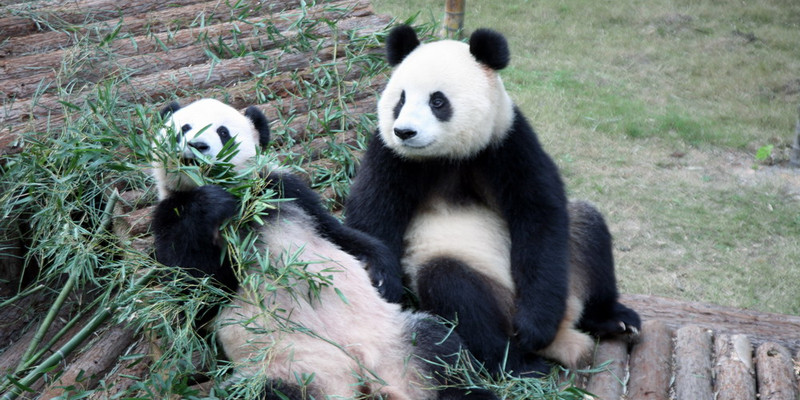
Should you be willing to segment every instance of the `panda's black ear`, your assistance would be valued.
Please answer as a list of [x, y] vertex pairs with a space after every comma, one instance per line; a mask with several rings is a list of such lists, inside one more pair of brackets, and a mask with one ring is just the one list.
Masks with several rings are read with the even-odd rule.
[[178, 102], [174, 101], [172, 102], [171, 102], [163, 108], [162, 108], [160, 112], [160, 116], [162, 120], [166, 119], [170, 114], [174, 114], [177, 110], [181, 108], [180, 104]]
[[387, 60], [390, 66], [395, 66], [402, 62], [404, 58], [414, 50], [420, 43], [413, 28], [407, 25], [401, 25], [392, 29], [387, 38], [386, 45]]
[[471, 36], [469, 41], [470, 53], [480, 62], [495, 70], [500, 70], [506, 67], [510, 61], [510, 53], [507, 42], [503, 35], [495, 31], [488, 29], [477, 29]]
[[245, 116], [249, 118], [252, 122], [259, 134], [259, 144], [262, 148], [266, 148], [270, 140], [270, 133], [269, 122], [265, 116], [258, 107], [254, 106], [249, 106], [245, 112]]

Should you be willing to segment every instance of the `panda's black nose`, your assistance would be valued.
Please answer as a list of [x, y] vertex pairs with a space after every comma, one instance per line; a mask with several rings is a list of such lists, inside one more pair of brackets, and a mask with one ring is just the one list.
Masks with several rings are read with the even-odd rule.
[[402, 140], [405, 140], [414, 137], [417, 133], [417, 131], [410, 129], [394, 128], [394, 132], [396, 136]]
[[205, 154], [210, 148], [210, 147], [206, 142], [198, 140], [194, 140], [187, 143], [191, 147], [192, 147], [202, 154]]

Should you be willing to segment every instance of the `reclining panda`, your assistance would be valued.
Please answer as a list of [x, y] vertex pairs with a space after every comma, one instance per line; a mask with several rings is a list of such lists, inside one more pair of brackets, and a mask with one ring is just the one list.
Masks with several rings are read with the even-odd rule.
[[542, 148], [533, 129], [507, 93], [498, 72], [509, 64], [510, 54], [505, 37], [494, 31], [479, 28], [471, 36], [468, 44], [449, 39], [421, 44], [412, 27], [402, 25], [390, 31], [386, 45], [388, 63], [395, 67], [378, 103], [378, 129], [369, 144], [353, 184], [345, 208], [346, 224], [381, 239], [389, 248], [394, 259], [402, 262], [380, 264], [387, 269], [373, 272], [375, 283], [388, 301], [401, 301], [404, 283], [414, 292], [422, 309], [458, 322], [456, 329], [471, 352], [493, 372], [504, 368], [519, 373], [548, 370], [540, 355], [574, 368], [590, 352], [594, 340], [585, 334], [636, 336], [641, 322], [636, 312], [619, 303], [610, 234], [601, 214], [587, 202], [568, 203], [557, 166]]
[[[221, 308], [211, 324], [225, 354], [243, 378], [266, 375], [265, 399], [356, 398], [380, 396], [391, 399], [496, 399], [492, 393], [484, 389], [460, 389], [452, 386], [440, 361], [453, 362], [461, 342], [431, 315], [401, 311], [400, 307], [383, 300], [372, 285], [365, 267], [396, 268], [385, 246], [371, 237], [341, 224], [324, 210], [317, 195], [295, 176], [279, 170], [264, 173], [267, 187], [277, 192], [276, 208], [261, 216], [264, 225], [252, 224], [248, 227], [259, 235], [258, 248], [276, 266], [283, 265], [288, 255], [305, 264], [308, 271], [332, 275], [332, 284], [321, 286], [315, 296], [308, 295], [308, 283], [298, 279], [291, 290], [277, 290], [261, 296], [250, 287], [241, 286], [236, 274], [256, 274], [256, 270], [242, 271], [225, 253], [219, 226], [239, 213], [240, 200], [218, 185], [198, 185], [174, 166], [162, 161], [155, 162], [154, 169], [160, 200], [152, 217], [157, 260], [168, 266], [180, 267], [193, 277], [211, 277], [232, 294], [231, 304]], [[256, 156], [258, 146], [265, 147], [269, 141], [268, 121], [256, 107], [249, 107], [244, 114], [216, 100], [203, 99], [182, 107], [173, 102], [161, 112], [166, 121], [158, 140], [170, 142], [179, 153], [181, 162], [196, 163], [199, 155], [212, 161], [230, 140], [237, 144], [236, 154], [228, 162], [240, 170]], [[298, 385], [298, 377], [313, 377], [306, 387]]]

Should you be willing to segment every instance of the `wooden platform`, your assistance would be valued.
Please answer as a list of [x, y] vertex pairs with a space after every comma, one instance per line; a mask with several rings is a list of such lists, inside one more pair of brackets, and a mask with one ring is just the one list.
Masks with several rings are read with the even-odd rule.
[[[283, 74], [266, 85], [285, 99], [295, 94], [289, 76], [307, 72], [310, 54], [281, 55], [274, 44], [252, 34], [253, 25], [229, 23], [232, 2], [213, 0], [174, 0], [170, 2], [149, 0], [42, 0], [38, 1], [6, 0], [0, 3], [0, 92], [5, 106], [0, 111], [0, 164], [4, 155], [22, 151], [16, 139], [22, 131], [48, 132], [64, 122], [63, 101], [78, 102], [94, 90], [93, 84], [115, 73], [116, 65], [135, 70], [121, 89], [119, 100], [159, 107], [167, 100], [164, 94], [176, 92], [188, 100], [202, 96], [224, 98], [238, 108], [258, 103], [270, 119], [295, 113], [285, 128], [301, 137], [307, 128], [309, 105], [296, 101], [277, 108], [275, 102], [261, 104], [253, 79], [263, 68], [276, 67]], [[797, 400], [800, 353], [800, 317], [761, 313], [638, 295], [627, 295], [623, 300], [642, 314], [645, 323], [640, 342], [631, 346], [617, 341], [602, 341], [597, 348], [594, 366], [608, 364], [604, 371], [582, 377], [578, 383], [602, 399], [678, 399], [682, 400], [767, 399]], [[108, 390], [96, 392], [92, 398], [111, 397], [148, 373], [149, 363], [143, 359], [131, 359], [130, 354], [146, 354], [149, 346], [135, 334], [120, 326], [110, 326], [92, 339], [91, 346], [57, 366], [64, 374], [59, 382], [32, 387], [45, 399], [63, 395], [63, 384], [90, 389], [109, 384]], [[0, 310], [0, 374], [16, 366], [35, 329], [21, 330], [53, 301], [43, 296], [30, 296]], [[92, 50], [77, 46], [70, 31], [81, 33], [96, 32], [99, 39], [116, 31], [123, 39], [111, 39], [104, 46], [114, 57], [97, 65], [88, 65], [75, 76], [84, 87], [72, 91], [69, 98], [60, 98], [53, 81], [54, 73], [68, 57], [77, 57]], [[367, 0], [320, 1], [307, 13], [337, 21], [341, 29], [359, 27], [368, 32], [381, 30], [390, 19], [373, 13]], [[253, 20], [270, 16], [279, 22], [275, 25], [289, 36], [292, 17], [298, 13], [299, 0], [262, 0]], [[221, 43], [236, 43], [262, 53], [263, 58], [248, 56], [211, 57], [197, 38], [210, 38]], [[137, 234], [147, 231], [149, 208], [122, 209], [116, 227]], [[336, 45], [348, 39], [320, 26], [318, 32], [323, 63], [334, 60]], [[372, 90], [380, 90], [381, 80], [365, 85], [363, 97], [353, 99], [349, 106], [353, 114], [374, 111], [375, 101]], [[0, 259], [0, 273], [4, 277], [17, 270], [12, 258]], [[48, 342], [65, 323], [58, 319], [43, 340]], [[74, 333], [76, 327], [55, 342], [55, 349]], [[62, 311], [67, 315], [81, 304], [76, 301]], [[201, 13], [205, 17], [203, 25], [191, 24]], [[147, 240], [136, 240], [135, 245], [147, 247]], [[349, 79], [358, 75], [358, 71], [349, 71]], [[59, 30], [44, 29], [50, 23]]]
[[678, 399], [707, 400], [746, 399], [766, 399], [797, 400], [800, 396], [800, 317], [756, 312], [701, 303], [685, 302], [643, 295], [625, 295], [622, 301], [638, 311], [645, 320], [640, 342], [631, 345], [623, 341], [609, 340], [600, 342], [596, 349], [593, 366], [597, 367], [608, 363], [604, 371], [581, 378], [578, 383], [600, 399], [657, 400]]

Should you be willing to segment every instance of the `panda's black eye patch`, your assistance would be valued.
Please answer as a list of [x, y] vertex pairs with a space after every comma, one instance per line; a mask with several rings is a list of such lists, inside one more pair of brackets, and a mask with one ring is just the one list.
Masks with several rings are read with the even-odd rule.
[[179, 132], [176, 136], [176, 143], [180, 143], [183, 137], [188, 132], [192, 129], [191, 125], [187, 124], [184, 124], [180, 129], [180, 134]]
[[219, 136], [221, 142], [223, 146], [227, 143], [227, 141], [231, 139], [231, 135], [227, 127], [223, 126], [220, 126], [216, 131]]
[[444, 122], [449, 121], [452, 116], [453, 111], [450, 103], [447, 97], [442, 93], [442, 92], [438, 91], [431, 94], [429, 100], [429, 105], [433, 114], [439, 121]]
[[401, 95], [399, 101], [398, 101], [393, 110], [393, 115], [394, 119], [397, 119], [401, 110], [404, 105], [405, 101], [405, 92], [403, 91], [402, 90]]

